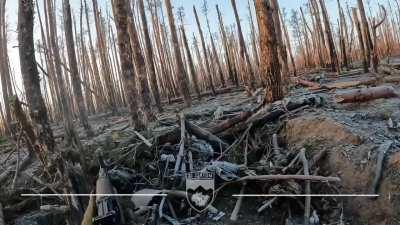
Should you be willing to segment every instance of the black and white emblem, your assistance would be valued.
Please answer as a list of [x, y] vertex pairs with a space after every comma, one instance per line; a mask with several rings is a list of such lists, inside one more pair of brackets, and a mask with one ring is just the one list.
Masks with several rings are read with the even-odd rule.
[[206, 172], [191, 172], [186, 174], [186, 196], [190, 206], [198, 212], [202, 212], [208, 208], [212, 203], [214, 199], [214, 190], [215, 186], [214, 179], [214, 173]]

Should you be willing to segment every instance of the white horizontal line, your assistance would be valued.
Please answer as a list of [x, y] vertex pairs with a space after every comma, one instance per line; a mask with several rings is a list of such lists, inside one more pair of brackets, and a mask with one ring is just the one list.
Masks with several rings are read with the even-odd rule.
[[236, 197], [378, 197], [381, 195], [375, 194], [234, 194], [231, 196]]
[[23, 197], [30, 197], [34, 196], [43, 197], [53, 197], [62, 196], [66, 197], [73, 196], [83, 197], [98, 196], [115, 196], [122, 197], [139, 196], [167, 196], [167, 194], [143, 194], [145, 193], [137, 194], [50, 194], [52, 193], [46, 194], [38, 194], [32, 193], [34, 194], [29, 193], [25, 193], [20, 195]]

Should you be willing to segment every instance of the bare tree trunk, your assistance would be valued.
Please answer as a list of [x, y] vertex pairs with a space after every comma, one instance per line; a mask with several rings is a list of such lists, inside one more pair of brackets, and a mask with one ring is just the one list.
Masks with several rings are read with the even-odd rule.
[[216, 5], [216, 8], [218, 16], [220, 29], [221, 34], [225, 53], [225, 59], [227, 64], [228, 70], [228, 76], [231, 82], [235, 84], [237, 86], [239, 86], [239, 81], [237, 76], [237, 72], [235, 67], [231, 61], [230, 56], [230, 51], [228, 45], [228, 41], [224, 25], [221, 13], [220, 12], [218, 5]]
[[[90, 72], [91, 68], [90, 67], [90, 63], [87, 57], [87, 52], [85, 44], [86, 43], [85, 41], [83, 29], [83, 1], [81, 0], [80, 15], [80, 30], [79, 41], [81, 46], [80, 47], [80, 57], [82, 62], [82, 66], [81, 66], [83, 74], [85, 78], [85, 83], [89, 86], [85, 89], [92, 89], [93, 85], [90, 81]], [[93, 114], [95, 113], [95, 109], [92, 95], [91, 90], [85, 90], [85, 97], [89, 114]]]
[[211, 72], [209, 58], [207, 51], [203, 34], [200, 23], [196, 8], [193, 5], [193, 10], [195, 17], [198, 29], [200, 36], [202, 48], [204, 56], [204, 61], [206, 74], [208, 78], [210, 87], [213, 94], [215, 95], [216, 93], [214, 85], [213, 77]]
[[361, 19], [361, 27], [363, 32], [363, 36], [367, 58], [367, 62], [370, 63], [371, 61], [371, 54], [373, 50], [374, 46], [373, 45], [369, 27], [368, 22], [365, 11], [364, 7], [363, 0], [357, 0], [357, 2]]
[[269, 1], [263, 0], [256, 0], [255, 3], [257, 17], [259, 29], [260, 36], [261, 62], [261, 71], [266, 82], [266, 102], [273, 102], [279, 100], [283, 98], [283, 93], [281, 80], [280, 67], [278, 55], [277, 42], [274, 24], [273, 21], [272, 9]]
[[191, 106], [191, 97], [190, 95], [188, 81], [187, 76], [184, 70], [183, 65], [181, 54], [179, 48], [179, 43], [176, 31], [175, 23], [173, 14], [172, 9], [171, 1], [170, 0], [166, 0], [165, 5], [167, 10], [168, 18], [171, 34], [172, 42], [174, 50], [175, 57], [177, 69], [177, 73], [179, 81], [181, 94], [183, 95], [183, 97], [184, 101], [187, 107]]
[[195, 91], [199, 100], [201, 99], [201, 95], [200, 90], [198, 84], [197, 74], [196, 74], [192, 57], [188, 42], [186, 35], [186, 31], [185, 31], [183, 23], [181, 25], [181, 29], [182, 37], [184, 45], [186, 52], [188, 62], [189, 66], [189, 72], [190, 70], [191, 77]]
[[339, 24], [340, 38], [341, 48], [343, 64], [347, 70], [349, 69], [348, 54], [346, 50], [347, 50], [348, 36], [347, 24], [343, 10], [339, 0], [337, 0], [338, 8], [339, 12], [339, 16], [340, 26]]
[[[94, 82], [97, 92], [98, 93], [104, 93], [104, 88], [101, 82], [99, 67], [97, 61], [91, 33], [89, 18], [89, 11], [86, 0], [84, 0], [85, 8], [86, 25], [88, 30], [88, 37], [89, 47], [91, 60], [92, 74], [93, 79], [94, 77]], [[98, 110], [98, 111], [102, 111], [104, 109], [106, 101], [102, 94], [99, 94], [96, 97], [96, 103]]]
[[72, 112], [67, 90], [66, 89], [66, 83], [63, 78], [63, 70], [61, 69], [62, 63], [61, 59], [58, 45], [56, 37], [57, 37], [57, 32], [55, 15], [55, 11], [53, 3], [51, 0], [47, 0], [47, 10], [49, 22], [50, 36], [51, 51], [54, 58], [54, 63], [55, 65], [57, 82], [59, 87], [60, 95], [60, 99], [63, 121], [64, 119], [65, 139], [65, 143], [68, 145], [79, 145], [80, 143], [74, 128], [73, 123]]
[[280, 11], [278, 0], [271, 0], [271, 6], [273, 10], [272, 13], [273, 16], [276, 35], [277, 40], [279, 57], [282, 67], [282, 75], [281, 73], [283, 83], [286, 87], [289, 83], [289, 77], [288, 60], [287, 56], [286, 47], [283, 41], [283, 36], [281, 27], [281, 23], [279, 15], [279, 11]]
[[310, 50], [310, 44], [309, 37], [307, 29], [308, 26], [305, 17], [302, 7], [300, 7], [301, 17], [302, 15], [303, 29], [304, 38], [305, 48], [305, 66], [308, 67], [312, 66], [314, 62], [313, 63], [310, 59], [311, 57]]
[[111, 72], [108, 57], [108, 53], [106, 48], [106, 44], [105, 40], [103, 27], [102, 22], [100, 17], [100, 13], [98, 7], [97, 0], [92, 0], [93, 6], [94, 15], [96, 31], [97, 31], [97, 44], [100, 55], [102, 74], [104, 78], [104, 82], [106, 87], [105, 91], [108, 97], [108, 104], [113, 114], [117, 113], [118, 111], [116, 104], [116, 100], [115, 95], [113, 83], [111, 77]]
[[10, 123], [12, 120], [12, 118], [9, 99], [12, 94], [9, 69], [8, 64], [7, 39], [7, 34], [6, 27], [7, 29], [5, 18], [6, 17], [5, 12], [5, 8], [6, 0], [0, 1], [0, 58], [2, 59], [0, 62], [0, 73], [2, 88], [4, 107], [5, 111], [4, 112], [6, 120], [5, 119], [4, 123], [7, 135], [11, 134], [10, 127]]
[[65, 35], [69, 66], [71, 76], [73, 91], [78, 108], [79, 119], [83, 126], [86, 132], [89, 136], [93, 135], [93, 131], [92, 131], [88, 121], [88, 118], [84, 102], [81, 85], [81, 80], [78, 69], [77, 64], [73, 35], [72, 26], [71, 10], [69, 0], [63, 0], [63, 7], [64, 27], [64, 31]]
[[33, 10], [34, 8], [32, 0], [19, 0], [18, 19], [18, 35], [20, 62], [21, 72], [25, 90], [27, 103], [29, 104], [30, 116], [33, 121], [38, 125], [39, 142], [47, 147], [48, 151], [53, 151], [55, 146], [53, 135], [49, 122], [47, 112], [40, 88], [40, 82], [39, 75], [36, 64], [33, 35]]
[[135, 67], [137, 76], [139, 83], [138, 88], [139, 86], [139, 92], [141, 100], [141, 108], [143, 112], [144, 116], [144, 125], [147, 126], [149, 122], [153, 121], [155, 118], [151, 108], [151, 101], [149, 88], [147, 79], [146, 68], [145, 60], [141, 51], [141, 49], [137, 30], [135, 25], [133, 21], [133, 17], [129, 2], [125, 0], [125, 7], [128, 7], [128, 20], [127, 18], [128, 26], [128, 31], [130, 39], [131, 45], [131, 49], [133, 60]]
[[339, 65], [336, 51], [334, 43], [330, 25], [329, 18], [324, 1], [325, 0], [319, 0], [323, 17], [324, 22], [324, 26], [326, 35], [328, 41], [328, 45], [330, 57], [331, 65], [333, 71], [338, 71], [336, 72], [340, 73], [340, 69]]
[[129, 4], [126, 0], [113, 0], [113, 9], [115, 20], [116, 27], [117, 31], [117, 40], [121, 65], [122, 76], [124, 80], [125, 91], [127, 92], [127, 97], [132, 123], [135, 129], [142, 129], [144, 126], [143, 121], [139, 119], [138, 112], [137, 92], [136, 87], [136, 80], [134, 72], [132, 53], [132, 49], [129, 36], [128, 29], [128, 10], [130, 9]]
[[285, 21], [282, 15], [281, 11], [279, 11], [280, 16], [282, 23], [282, 24], [284, 31], [285, 39], [286, 43], [290, 58], [292, 66], [293, 71], [293, 75], [296, 76], [297, 74], [296, 67], [293, 55], [291, 44], [288, 32], [287, 27], [285, 23]]
[[160, 94], [155, 71], [154, 62], [153, 46], [152, 46], [148, 29], [147, 21], [144, 6], [143, 0], [139, 0], [138, 3], [141, 20], [143, 28], [143, 32], [145, 41], [145, 45], [147, 58], [148, 69], [149, 69], [148, 73], [149, 73], [152, 92], [154, 97], [157, 109], [161, 112], [162, 110], [161, 102], [160, 98]]
[[210, 38], [212, 52], [214, 56], [217, 66], [217, 72], [220, 78], [221, 83], [222, 87], [225, 87], [225, 80], [224, 78], [222, 69], [216, 49], [213, 36], [212, 35], [210, 27], [209, 20], [207, 14], [206, 15], [206, 21], [209, 34]]
[[231, 0], [231, 3], [234, 11], [236, 23], [237, 25], [239, 40], [240, 53], [240, 57], [246, 62], [246, 67], [245, 67], [248, 72], [247, 82], [250, 88], [250, 89], [254, 90], [255, 88], [255, 78], [254, 73], [252, 69], [248, 53], [247, 52], [243, 35], [240, 23], [239, 15], [238, 14], [235, 0]]
[[[325, 58], [326, 48], [325, 36], [323, 31], [322, 26], [318, 4], [316, 0], [310, 0], [310, 9], [312, 9], [312, 14], [313, 14], [315, 19], [315, 23], [317, 31], [319, 38], [319, 44], [320, 52], [322, 60], [326, 59]], [[323, 64], [320, 65], [323, 67], [325, 66], [325, 62], [322, 61]]]
[[366, 46], [368, 48], [365, 43], [364, 40], [362, 33], [361, 26], [358, 17], [356, 8], [353, 8], [352, 10], [353, 20], [355, 24], [359, 41], [359, 45], [362, 52], [362, 55], [364, 72], [367, 73], [369, 69], [367, 58], [368, 60], [366, 49], [365, 51]]

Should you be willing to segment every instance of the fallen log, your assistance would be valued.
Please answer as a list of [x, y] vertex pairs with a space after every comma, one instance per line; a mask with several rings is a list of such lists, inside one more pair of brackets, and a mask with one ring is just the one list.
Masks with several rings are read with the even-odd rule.
[[297, 99], [291, 100], [285, 104], [282, 102], [274, 107], [266, 106], [267, 110], [262, 109], [257, 112], [250, 117], [246, 122], [246, 124], [252, 123], [254, 127], [255, 126], [263, 125], [266, 123], [271, 122], [276, 120], [280, 117], [288, 112], [299, 108], [308, 105], [317, 105], [321, 103], [322, 101], [322, 97], [318, 96], [311, 95], [304, 98]]
[[352, 90], [338, 94], [335, 97], [335, 101], [338, 103], [364, 102], [367, 101], [381, 98], [385, 98], [398, 97], [398, 95], [395, 91], [393, 87], [389, 86], [380, 86], [378, 87], [364, 88]]
[[203, 129], [196, 125], [186, 120], [185, 121], [185, 125], [187, 128], [188, 132], [192, 134], [197, 137], [197, 138], [202, 139], [208, 142], [214, 147], [218, 148], [222, 150], [226, 149], [229, 145], [225, 142], [221, 140], [221, 139], [210, 132], [204, 129]]
[[379, 69], [382, 73], [390, 75], [397, 74], [395, 75], [400, 75], [400, 69], [396, 68], [396, 65], [385, 64], [381, 64], [379, 67]]
[[315, 88], [320, 88], [320, 85], [317, 83], [311, 81], [303, 80], [305, 79], [296, 78], [295, 81], [296, 84], [301, 85], [306, 87]]
[[[187, 122], [187, 129], [194, 128], [196, 133], [196, 126], [202, 130], [198, 134], [200, 139], [209, 140], [206, 136], [210, 134], [221, 136], [223, 137], [228, 136], [235, 132], [239, 132], [246, 129], [251, 123], [256, 127], [266, 123], [275, 121], [288, 112], [308, 105], [317, 105], [323, 102], [323, 98], [316, 95], [311, 95], [306, 97], [290, 100], [285, 104], [281, 101], [273, 103], [274, 107], [270, 105], [262, 107], [257, 107], [256, 110], [242, 112], [242, 113], [232, 118], [223, 121], [214, 126], [209, 129], [203, 129], [196, 125], [190, 126]], [[150, 142], [160, 145], [167, 143], [175, 144], [178, 143], [180, 136], [180, 130], [178, 126], [169, 131], [159, 135], [154, 138], [155, 140]], [[214, 143], [220, 144], [220, 142], [216, 138]], [[224, 148], [226, 145], [222, 143]]]
[[387, 76], [383, 78], [383, 82], [386, 83], [400, 83], [400, 76]]
[[243, 121], [249, 118], [252, 114], [253, 113], [249, 111], [245, 111], [229, 119], [223, 121], [214, 126], [209, 129], [208, 129], [211, 133], [216, 134], [220, 133], [223, 131], [228, 129], [232, 127], [238, 123]]
[[[321, 86], [319, 89], [329, 89], [327, 90], [336, 89], [342, 89], [351, 87], [355, 87], [363, 85], [370, 85], [375, 84], [378, 80], [376, 77], [372, 78], [361, 80], [345, 81], [341, 82], [335, 82], [322, 85]], [[313, 90], [317, 90], [318, 89], [313, 89]]]

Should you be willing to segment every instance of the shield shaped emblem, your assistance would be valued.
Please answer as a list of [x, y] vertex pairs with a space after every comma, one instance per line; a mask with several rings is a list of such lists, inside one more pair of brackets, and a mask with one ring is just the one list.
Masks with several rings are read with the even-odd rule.
[[214, 173], [206, 172], [190, 172], [186, 174], [186, 196], [189, 204], [192, 208], [198, 212], [202, 212], [208, 208], [212, 203], [214, 199]]

